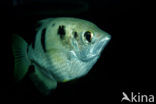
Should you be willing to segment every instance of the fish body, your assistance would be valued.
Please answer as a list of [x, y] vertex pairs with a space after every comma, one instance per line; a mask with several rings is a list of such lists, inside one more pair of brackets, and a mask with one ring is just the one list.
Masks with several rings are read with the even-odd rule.
[[[74, 18], [61, 17], [59, 18], [50, 18], [42, 20], [39, 23], [42, 25], [37, 29], [37, 33], [34, 41], [29, 45], [19, 36], [15, 35], [13, 38], [13, 54], [15, 58], [15, 76], [17, 80], [21, 80], [30, 69], [30, 66], [34, 66], [34, 70], [31, 74], [30, 72], [30, 77], [36, 86], [40, 91], [44, 93], [48, 93], [51, 89], [55, 89], [57, 86], [57, 82], [66, 82], [83, 76], [87, 74], [92, 67], [96, 62], [100, 56], [101, 51], [102, 51], [108, 42], [111, 38], [111, 36], [107, 33], [98, 28], [96, 25], [88, 21], [80, 19]], [[17, 57], [20, 55], [22, 57]]]

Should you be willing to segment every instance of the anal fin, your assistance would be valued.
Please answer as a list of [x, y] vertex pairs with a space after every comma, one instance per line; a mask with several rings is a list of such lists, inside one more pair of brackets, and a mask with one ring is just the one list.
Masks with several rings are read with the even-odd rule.
[[30, 76], [29, 74], [30, 78], [33, 82], [36, 87], [42, 94], [47, 95], [51, 92], [51, 90], [56, 88], [57, 86], [57, 81], [54, 79], [48, 77], [43, 73], [39, 71], [44, 69], [39, 69], [39, 67], [35, 66], [35, 72], [31, 73], [30, 72]]

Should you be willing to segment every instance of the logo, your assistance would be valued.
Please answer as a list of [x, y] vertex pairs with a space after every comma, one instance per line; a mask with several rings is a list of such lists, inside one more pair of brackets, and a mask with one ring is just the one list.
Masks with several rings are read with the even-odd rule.
[[140, 92], [136, 93], [132, 92], [128, 95], [124, 92], [122, 92], [123, 98], [122, 96], [121, 102], [125, 101], [132, 102], [154, 102], [155, 98], [154, 99], [154, 95], [150, 94], [152, 95], [141, 94]]

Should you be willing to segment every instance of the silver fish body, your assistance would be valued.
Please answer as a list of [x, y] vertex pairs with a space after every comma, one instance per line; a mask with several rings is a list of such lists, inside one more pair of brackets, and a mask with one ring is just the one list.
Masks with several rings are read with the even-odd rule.
[[[92, 67], [96, 62], [100, 56], [101, 51], [102, 51], [108, 42], [111, 38], [109, 34], [105, 32], [100, 29], [94, 24], [85, 20], [74, 18], [68, 18], [63, 17], [59, 18], [51, 18], [40, 21], [41, 26], [37, 30], [36, 38], [34, 43], [29, 46], [27, 46], [27, 51], [26, 56], [28, 64], [26, 65], [33, 65], [35, 68], [35, 72], [30, 75], [30, 77], [34, 82], [37, 87], [42, 92], [47, 92], [52, 89], [56, 88], [57, 84], [57, 82], [64, 82], [72, 80], [78, 78], [87, 74]], [[38, 87], [41, 86], [43, 87]]]

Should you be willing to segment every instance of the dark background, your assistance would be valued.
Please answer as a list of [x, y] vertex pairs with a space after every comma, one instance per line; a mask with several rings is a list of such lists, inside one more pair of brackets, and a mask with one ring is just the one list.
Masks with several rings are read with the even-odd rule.
[[[142, 6], [141, 0], [80, 0], [75, 0], [71, 2], [68, 0], [24, 0], [13, 0], [4, 4], [2, 1], [1, 7], [2, 13], [2, 18], [4, 15], [4, 19], [1, 19], [4, 24], [2, 30], [5, 30], [4, 34], [1, 35], [2, 55], [3, 66], [1, 75], [2, 82], [2, 96], [6, 96], [6, 101], [26, 103], [48, 103], [52, 104], [59, 103], [91, 103], [93, 102], [97, 104], [100, 103], [120, 103], [122, 96], [122, 92], [130, 93], [131, 92], [146, 94], [155, 94], [155, 67], [154, 63], [155, 59], [154, 53], [154, 40], [151, 26], [149, 23], [153, 22], [150, 17], [149, 12], [146, 6]], [[34, 30], [35, 24], [38, 20], [50, 17], [61, 17], [59, 16], [68, 17], [75, 17], [85, 19], [93, 22], [102, 29], [111, 34], [112, 39], [106, 47], [103, 52], [100, 58], [89, 73], [84, 77], [77, 80], [65, 83], [59, 83], [57, 89], [53, 91], [49, 96], [44, 96], [39, 93], [35, 88], [32, 83], [26, 75], [23, 81], [18, 84], [14, 83], [12, 75], [13, 69], [13, 60], [10, 47], [11, 43], [11, 34], [17, 33], [24, 37], [30, 43], [35, 33]]]

